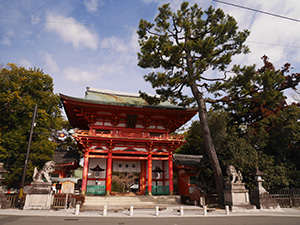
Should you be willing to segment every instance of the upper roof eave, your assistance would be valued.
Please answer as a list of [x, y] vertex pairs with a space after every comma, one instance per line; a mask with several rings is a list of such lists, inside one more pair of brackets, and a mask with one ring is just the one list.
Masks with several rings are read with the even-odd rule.
[[122, 103], [117, 103], [109, 102], [111, 103], [88, 99], [82, 98], [73, 97], [65, 95], [61, 93], [60, 94], [61, 99], [65, 100], [74, 101], [80, 103], [85, 103], [99, 105], [105, 105], [118, 106], [122, 106], [136, 108], [143, 108], [163, 110], [180, 110], [187, 111], [196, 112], [199, 110], [196, 108], [186, 108], [178, 106], [171, 107], [156, 105], [137, 105]]

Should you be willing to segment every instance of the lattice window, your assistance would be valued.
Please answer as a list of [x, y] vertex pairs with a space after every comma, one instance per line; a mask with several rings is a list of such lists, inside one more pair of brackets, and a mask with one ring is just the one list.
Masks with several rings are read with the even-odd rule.
[[136, 119], [137, 115], [127, 115], [127, 128], [130, 128], [135, 129], [136, 125]]

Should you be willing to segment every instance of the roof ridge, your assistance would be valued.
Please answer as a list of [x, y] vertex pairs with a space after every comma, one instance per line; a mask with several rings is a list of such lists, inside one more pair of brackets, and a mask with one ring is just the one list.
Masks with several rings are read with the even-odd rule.
[[[123, 96], [134, 97], [141, 98], [140, 95], [141, 94], [133, 93], [125, 92], [109, 90], [110, 89], [101, 89], [89, 87], [86, 87], [86, 92], [93, 92], [105, 94], [114, 95]], [[156, 96], [158, 95], [149, 94], [148, 95], [152, 97]]]

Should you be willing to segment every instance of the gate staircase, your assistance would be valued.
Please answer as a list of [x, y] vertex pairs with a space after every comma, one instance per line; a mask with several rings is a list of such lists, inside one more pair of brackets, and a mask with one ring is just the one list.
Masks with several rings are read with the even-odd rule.
[[136, 209], [153, 209], [158, 206], [162, 209], [172, 206], [179, 206], [180, 200], [180, 196], [169, 195], [165, 196], [85, 196], [85, 201], [81, 209], [83, 211], [94, 211], [103, 210], [104, 206], [108, 206], [108, 210], [112, 210], [117, 211], [128, 209], [132, 206]]

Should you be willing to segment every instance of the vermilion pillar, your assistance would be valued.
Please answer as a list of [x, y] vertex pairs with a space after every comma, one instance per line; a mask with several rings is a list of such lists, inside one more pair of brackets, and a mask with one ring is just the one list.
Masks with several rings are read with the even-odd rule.
[[83, 173], [82, 180], [82, 184], [81, 191], [83, 195], [86, 193], [87, 185], [88, 172], [89, 156], [88, 152], [85, 152], [84, 157]]
[[110, 150], [109, 149], [107, 161], [106, 174], [106, 195], [110, 195], [111, 193], [112, 176], [112, 151]]
[[146, 161], [141, 161], [141, 165], [140, 180], [140, 192], [143, 196], [145, 194], [146, 182]]
[[152, 195], [152, 156], [150, 151], [148, 154], [148, 161], [147, 159], [148, 167], [148, 195]]
[[169, 189], [170, 195], [173, 195], [174, 194], [173, 185], [173, 165], [172, 154], [170, 151], [168, 160], [169, 178]]

